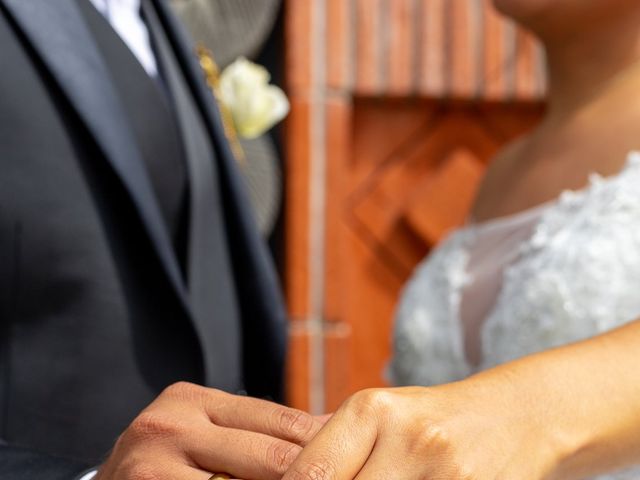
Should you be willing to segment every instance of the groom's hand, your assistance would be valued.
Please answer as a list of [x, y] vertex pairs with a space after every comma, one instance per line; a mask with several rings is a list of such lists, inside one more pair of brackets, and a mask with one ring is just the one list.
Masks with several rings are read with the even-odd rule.
[[139, 415], [119, 438], [111, 454], [97, 474], [95, 480], [206, 480], [214, 473], [227, 473], [236, 478], [247, 478], [265, 480], [279, 480], [301, 450], [316, 434], [323, 422], [303, 412], [262, 400], [232, 395], [223, 392], [180, 382], [168, 388], [147, 408]]

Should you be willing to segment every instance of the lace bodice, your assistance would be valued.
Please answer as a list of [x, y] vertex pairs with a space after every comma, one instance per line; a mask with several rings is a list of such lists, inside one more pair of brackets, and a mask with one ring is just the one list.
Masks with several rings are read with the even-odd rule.
[[[590, 337], [640, 317], [640, 179], [640, 153], [631, 153], [625, 167], [618, 175], [606, 178], [592, 174], [589, 186], [579, 191], [566, 191], [554, 202], [543, 209], [512, 257], [501, 269], [501, 286], [483, 322], [480, 332], [482, 359], [478, 366], [471, 366], [465, 355], [461, 314], [462, 295], [471, 278], [468, 270], [469, 256], [482, 225], [471, 225], [455, 231], [416, 269], [403, 294], [397, 310], [394, 334], [394, 355], [389, 370], [391, 380], [397, 385], [431, 385], [459, 380], [477, 371], [532, 353]], [[597, 479], [617, 480], [640, 477], [640, 469], [629, 473], [621, 473]]]

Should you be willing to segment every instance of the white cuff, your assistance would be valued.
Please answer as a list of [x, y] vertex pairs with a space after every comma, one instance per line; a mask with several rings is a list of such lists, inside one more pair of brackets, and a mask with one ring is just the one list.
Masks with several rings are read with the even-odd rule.
[[97, 468], [86, 473], [81, 477], [76, 480], [90, 480], [94, 478], [94, 477], [97, 473]]

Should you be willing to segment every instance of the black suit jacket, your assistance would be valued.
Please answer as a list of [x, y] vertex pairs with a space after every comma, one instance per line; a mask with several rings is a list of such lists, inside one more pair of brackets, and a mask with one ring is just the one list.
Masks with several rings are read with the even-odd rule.
[[[106, 68], [73, 0], [0, 0], [0, 183], [0, 438], [12, 447], [0, 447], [0, 478], [23, 478], [28, 465], [31, 479], [40, 468], [48, 479], [67, 474], [71, 464], [21, 450], [15, 446], [78, 460], [88, 464], [99, 461], [128, 422], [166, 386], [181, 379], [216, 387], [216, 379], [203, 362], [203, 351], [211, 352], [220, 338], [205, 338], [191, 310], [189, 296], [136, 145]], [[204, 120], [216, 153], [227, 236], [242, 321], [243, 377], [248, 394], [280, 400], [285, 339], [285, 314], [271, 261], [254, 227], [243, 185], [225, 137], [219, 116], [188, 42], [161, 0], [153, 2]]]

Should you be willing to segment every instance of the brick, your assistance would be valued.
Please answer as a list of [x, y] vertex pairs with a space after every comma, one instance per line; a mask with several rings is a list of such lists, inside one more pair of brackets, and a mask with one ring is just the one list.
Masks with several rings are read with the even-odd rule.
[[491, 0], [483, 0], [484, 4], [483, 12], [484, 50], [483, 61], [484, 59], [483, 78], [484, 89], [482, 97], [487, 99], [496, 100], [504, 99], [508, 94], [506, 71], [509, 65], [510, 60], [507, 48], [505, 35], [507, 35], [509, 30], [505, 20], [495, 11]]
[[286, 400], [288, 405], [308, 412], [310, 408], [310, 367], [309, 363], [310, 353], [310, 339], [309, 334], [303, 323], [296, 323], [291, 326], [289, 330], [289, 343], [286, 374], [287, 382]]
[[518, 100], [527, 101], [539, 101], [546, 91], [543, 72], [544, 67], [541, 63], [542, 57], [541, 47], [537, 41], [532, 35], [520, 30], [517, 34], [517, 55], [515, 67], [515, 95]]
[[386, 386], [384, 371], [390, 356], [392, 322], [394, 309], [400, 289], [405, 279], [396, 276], [388, 270], [384, 257], [378, 254], [378, 249], [355, 231], [350, 229], [347, 239], [351, 261], [346, 265], [348, 282], [345, 294], [349, 301], [345, 304], [347, 322], [351, 329], [351, 333], [348, 350], [348, 365], [349, 370], [348, 387], [343, 395], [349, 395], [361, 389]]
[[310, 278], [309, 253], [309, 192], [311, 132], [310, 128], [312, 104], [309, 98], [299, 95], [292, 95], [290, 99], [291, 105], [291, 110], [286, 123], [286, 169], [287, 173], [285, 215], [286, 220], [285, 235], [287, 245], [285, 263], [285, 290], [290, 315], [294, 320], [308, 317], [310, 310], [309, 287]]
[[417, 34], [418, 22], [415, 15], [416, 11], [417, 0], [389, 0], [386, 5], [388, 22], [386, 26], [388, 33], [388, 47], [382, 50], [386, 53], [387, 76], [387, 96], [409, 96], [414, 93], [416, 77]]
[[428, 241], [431, 246], [435, 246], [442, 237], [449, 231], [464, 222], [474, 198], [476, 190], [484, 171], [484, 166], [474, 153], [467, 149], [461, 148], [455, 148], [447, 156], [437, 174], [425, 181], [423, 187], [415, 189], [416, 193], [410, 197], [405, 214], [407, 221], [420, 236]]
[[308, 91], [313, 83], [313, 73], [312, 62], [315, 56], [313, 49], [312, 35], [315, 18], [313, 8], [314, 2], [310, 0], [287, 0], [285, 4], [285, 39], [287, 47], [286, 52], [286, 75], [288, 88], [292, 91]]
[[332, 322], [341, 321], [343, 314], [342, 305], [343, 301], [344, 281], [342, 277], [344, 261], [348, 261], [344, 247], [344, 210], [345, 194], [347, 186], [348, 166], [352, 151], [350, 132], [352, 131], [352, 113], [353, 105], [347, 97], [335, 95], [327, 100], [326, 119], [326, 159], [327, 163], [326, 176], [325, 251], [324, 318]]
[[451, 0], [419, 0], [420, 29], [419, 42], [420, 40], [419, 70], [418, 75], [421, 94], [428, 97], [437, 98], [443, 97], [447, 91], [446, 79], [445, 75], [447, 62], [445, 55], [446, 47], [446, 2]]
[[448, 76], [450, 84], [450, 95], [455, 98], [467, 99], [476, 97], [480, 91], [479, 74], [481, 62], [481, 53], [482, 37], [484, 33], [482, 29], [482, 15], [481, 6], [475, 1], [468, 1], [454, 0], [449, 3], [449, 19], [450, 49], [447, 53], [450, 58]]
[[384, 90], [382, 74], [383, 68], [381, 61], [383, 57], [382, 45], [384, 30], [382, 4], [382, 0], [356, 0], [356, 24], [357, 37], [356, 42], [357, 47], [356, 54], [357, 69], [355, 93], [367, 96], [381, 94]]
[[347, 399], [350, 393], [349, 384], [350, 375], [354, 374], [349, 367], [351, 329], [349, 325], [344, 323], [336, 323], [328, 326], [325, 330], [325, 336], [324, 340], [325, 350], [325, 408], [326, 412], [335, 412], [340, 405]]
[[355, 49], [355, 33], [353, 29], [355, 11], [353, 0], [326, 0], [326, 39], [327, 85], [330, 89], [348, 92], [352, 90], [356, 64]]

